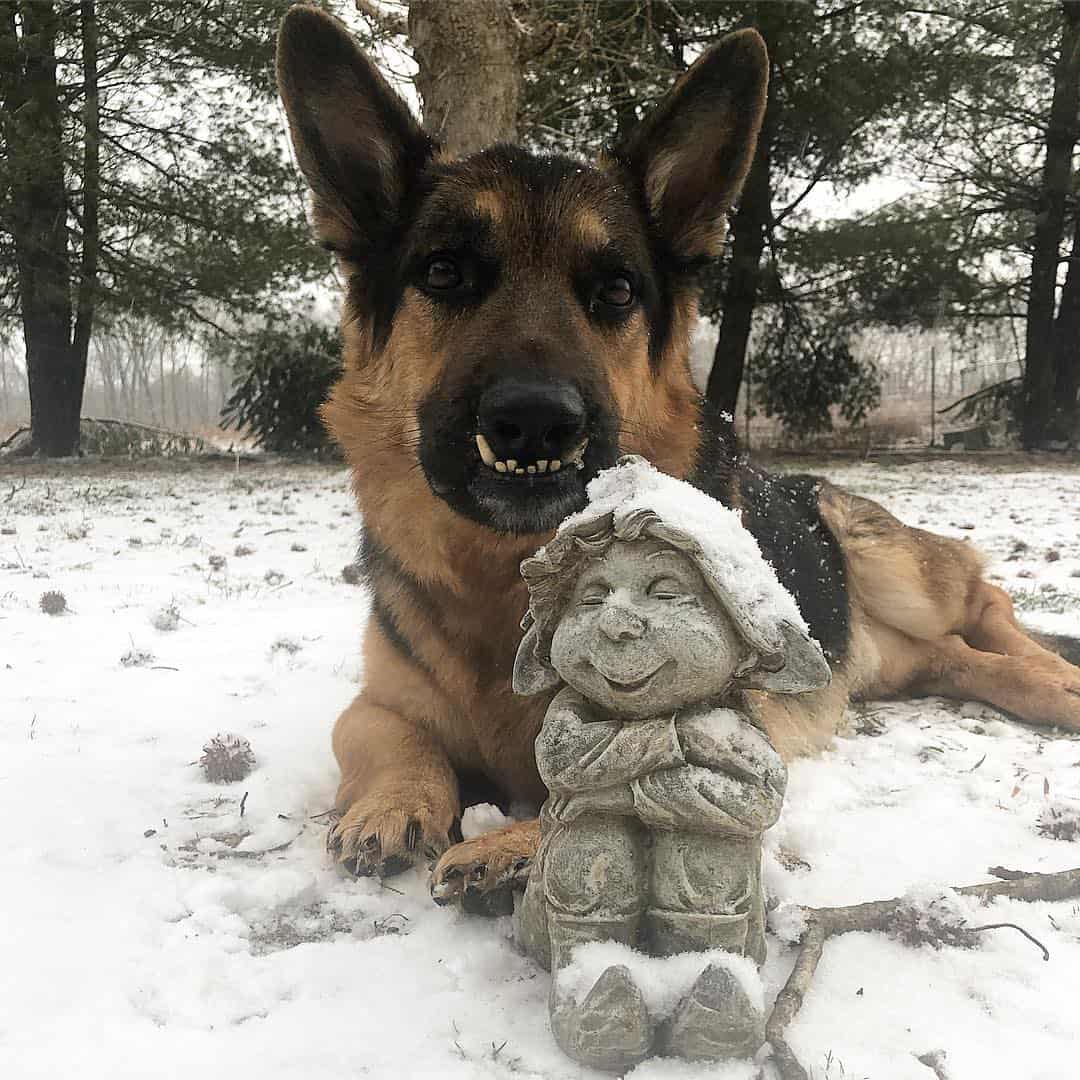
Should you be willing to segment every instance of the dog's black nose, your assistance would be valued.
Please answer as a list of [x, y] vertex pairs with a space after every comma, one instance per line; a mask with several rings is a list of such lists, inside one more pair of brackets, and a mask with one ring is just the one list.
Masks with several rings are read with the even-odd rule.
[[579, 391], [569, 381], [510, 378], [493, 383], [482, 395], [478, 410], [479, 434], [486, 439], [488, 452], [499, 462], [515, 462], [509, 469], [515, 471], [553, 462], [569, 463], [580, 459], [585, 443], [586, 415], [585, 404]]

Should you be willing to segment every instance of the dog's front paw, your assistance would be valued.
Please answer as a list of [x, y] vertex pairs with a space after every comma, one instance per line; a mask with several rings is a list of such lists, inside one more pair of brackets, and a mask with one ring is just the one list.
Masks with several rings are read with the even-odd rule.
[[495, 893], [505, 893], [512, 887], [523, 886], [526, 881], [539, 843], [540, 834], [539, 821], [531, 820], [502, 828], [454, 845], [442, 855], [432, 871], [431, 894], [437, 904], [449, 904], [463, 899], [470, 908], [470, 901]]
[[405, 870], [421, 858], [433, 861], [448, 848], [457, 807], [450, 800], [403, 783], [376, 787], [352, 804], [331, 829], [327, 838], [327, 850], [347, 871], [359, 876], [390, 876]]

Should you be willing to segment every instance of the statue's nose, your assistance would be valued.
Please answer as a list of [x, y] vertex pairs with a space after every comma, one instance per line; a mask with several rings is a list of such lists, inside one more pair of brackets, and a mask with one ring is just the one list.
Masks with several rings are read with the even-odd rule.
[[641, 637], [645, 629], [645, 622], [632, 608], [622, 603], [609, 601], [601, 617], [599, 626], [602, 633], [614, 642], [635, 640]]

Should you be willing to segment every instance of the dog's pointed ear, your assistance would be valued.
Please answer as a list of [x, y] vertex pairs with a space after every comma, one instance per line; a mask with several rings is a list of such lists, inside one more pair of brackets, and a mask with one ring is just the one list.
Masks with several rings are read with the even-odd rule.
[[694, 259], [718, 255], [723, 243], [727, 211], [738, 196], [752, 161], [766, 103], [769, 63], [764, 41], [754, 29], [745, 29], [724, 37], [692, 65], [616, 156], [638, 178], [651, 214], [674, 253], [681, 258]]
[[401, 98], [390, 87], [339, 21], [316, 7], [295, 6], [286, 13], [279, 32], [277, 51], [277, 80], [298, 162], [313, 192], [313, 212], [316, 235], [328, 249], [356, 256], [388, 234], [396, 222], [407, 189], [435, 148], [431, 139], [424, 133]]

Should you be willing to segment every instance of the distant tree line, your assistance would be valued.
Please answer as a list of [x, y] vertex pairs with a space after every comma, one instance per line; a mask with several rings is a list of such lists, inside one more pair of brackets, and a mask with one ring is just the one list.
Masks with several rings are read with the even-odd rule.
[[[1023, 372], [973, 402], [1013, 409], [1026, 447], [1080, 442], [1080, 182], [1076, 162], [1080, 115], [1080, 0], [835, 0], [744, 2], [703, 0], [340, 0], [325, 5], [347, 19], [371, 45], [411, 55], [425, 123], [451, 152], [466, 153], [494, 140], [519, 139], [536, 148], [589, 155], [624, 136], [702, 49], [731, 29], [754, 24], [769, 43], [773, 71], [763, 133], [724, 256], [704, 279], [703, 311], [719, 328], [706, 394], [730, 413], [741, 391], [797, 434], [829, 429], [836, 413], [858, 423], [879, 400], [879, 374], [862, 342], [873, 328], [942, 332], [975, 339], [988, 327], [1021, 321]], [[287, 0], [79, 0], [0, 0], [0, 326], [22, 330], [31, 403], [33, 450], [46, 455], [75, 450], [89, 346], [131, 320], [200, 340], [200, 348], [239, 363], [238, 383], [254, 393], [267, 335], [303, 282], [325, 279], [329, 262], [307, 237], [299, 179], [288, 158], [272, 87], [272, 37]], [[868, 211], [844, 211], [844, 200], [873, 182], [888, 184], [897, 197]], [[302, 324], [290, 356], [307, 355]]]

